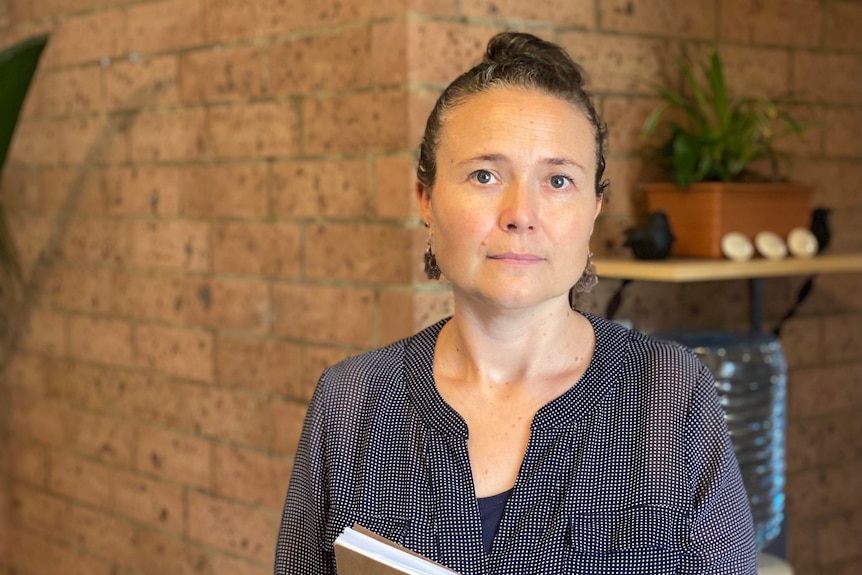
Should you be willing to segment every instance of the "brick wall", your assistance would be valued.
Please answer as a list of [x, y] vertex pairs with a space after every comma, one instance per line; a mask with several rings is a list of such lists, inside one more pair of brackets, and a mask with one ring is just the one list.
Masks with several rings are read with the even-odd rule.
[[[399, 0], [259, 0], [0, 0], [0, 45], [44, 31], [52, 33], [0, 186], [28, 280], [26, 296], [7, 310], [13, 319], [0, 395], [0, 574], [41, 575], [63, 565], [69, 573], [269, 574], [277, 523], [305, 404], [322, 367], [348, 355], [391, 341], [451, 311], [446, 287], [423, 279], [420, 266], [425, 237], [413, 203], [413, 155], [428, 111], [441, 86], [476, 59], [489, 35], [506, 27], [527, 30], [562, 43], [584, 66], [611, 131], [609, 174], [613, 186], [597, 231], [596, 252], [621, 253], [620, 232], [640, 214], [633, 183], [656, 170], [640, 153], [637, 130], [654, 102], [645, 82], [669, 71], [675, 54], [720, 42], [733, 85], [770, 96], [792, 90], [802, 96], [796, 114], [819, 125], [801, 141], [786, 143], [788, 176], [817, 186], [817, 203], [834, 207], [835, 251], [862, 250], [862, 2], [845, 0], [532, 0]], [[862, 561], [862, 283], [856, 275], [823, 277], [782, 336], [791, 367], [788, 442], [789, 554], [798, 574], [859, 573]], [[747, 320], [747, 287], [743, 281], [678, 287], [645, 283], [629, 286], [620, 314], [644, 329], [681, 325], [738, 326]], [[802, 279], [767, 281], [767, 317], [777, 319], [792, 303]], [[582, 306], [602, 312], [618, 284], [607, 280]]]

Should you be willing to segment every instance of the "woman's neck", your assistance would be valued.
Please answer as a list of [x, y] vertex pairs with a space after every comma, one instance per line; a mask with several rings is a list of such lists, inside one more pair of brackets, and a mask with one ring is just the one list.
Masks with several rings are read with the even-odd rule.
[[454, 316], [441, 331], [434, 368], [443, 371], [448, 378], [491, 386], [523, 382], [552, 381], [561, 375], [579, 369], [579, 365], [590, 359], [594, 345], [594, 336], [590, 322], [578, 312], [549, 301], [547, 306], [525, 310], [482, 313], [471, 306], [458, 306], [456, 301]]

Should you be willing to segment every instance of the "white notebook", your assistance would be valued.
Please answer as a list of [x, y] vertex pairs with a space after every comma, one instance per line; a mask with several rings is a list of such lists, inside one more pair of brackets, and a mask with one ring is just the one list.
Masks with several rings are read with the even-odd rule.
[[457, 575], [456, 572], [428, 559], [358, 525], [347, 527], [336, 539], [334, 543], [338, 575], [377, 575], [400, 574], [423, 575]]

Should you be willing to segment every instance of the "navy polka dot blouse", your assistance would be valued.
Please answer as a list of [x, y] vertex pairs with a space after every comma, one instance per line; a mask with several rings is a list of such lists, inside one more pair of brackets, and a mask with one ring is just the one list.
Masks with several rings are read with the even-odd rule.
[[275, 575], [319, 575], [336, 573], [332, 543], [344, 527], [355, 522], [466, 575], [495, 574], [598, 574], [617, 575], [686, 573], [756, 574], [756, 554], [750, 510], [711, 374], [690, 351], [673, 343], [661, 342], [589, 314], [596, 336], [596, 348], [591, 364], [576, 385], [538, 411], [532, 423], [529, 444], [513, 490], [506, 503], [489, 554], [483, 549], [482, 524], [472, 481], [467, 448], [468, 430], [461, 416], [445, 403], [435, 387], [432, 371], [435, 342], [445, 320], [388, 347], [345, 360], [324, 372], [309, 407], [284, 508], [275, 557]]

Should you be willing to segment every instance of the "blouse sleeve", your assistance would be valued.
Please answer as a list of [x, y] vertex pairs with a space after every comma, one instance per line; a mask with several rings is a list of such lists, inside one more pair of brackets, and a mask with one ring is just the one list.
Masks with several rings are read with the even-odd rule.
[[680, 574], [756, 574], [756, 550], [750, 506], [718, 396], [713, 377], [707, 368], [701, 364], [689, 412], [686, 441], [694, 509], [691, 526], [689, 551], [682, 564]]
[[328, 506], [326, 491], [326, 433], [324, 387], [319, 384], [309, 405], [299, 443], [288, 490], [277, 540], [274, 571], [275, 575], [335, 575], [334, 555], [326, 534]]

